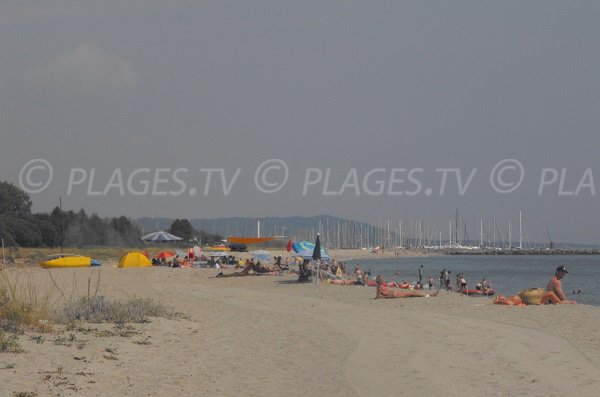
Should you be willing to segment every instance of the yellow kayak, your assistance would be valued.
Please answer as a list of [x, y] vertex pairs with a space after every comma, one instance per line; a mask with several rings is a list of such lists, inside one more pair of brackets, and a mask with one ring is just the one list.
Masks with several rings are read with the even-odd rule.
[[47, 260], [40, 263], [40, 266], [46, 268], [60, 268], [83, 267], [98, 266], [101, 264], [99, 262], [89, 257], [77, 255], [67, 254], [60, 254], [56, 255], [50, 255]]

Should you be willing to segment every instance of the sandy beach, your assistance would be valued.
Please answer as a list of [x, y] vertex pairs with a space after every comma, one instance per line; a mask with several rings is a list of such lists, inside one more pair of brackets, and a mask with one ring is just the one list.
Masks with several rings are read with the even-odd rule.
[[[100, 294], [113, 298], [149, 297], [184, 314], [186, 319], [151, 318], [151, 322], [118, 328], [113, 324], [79, 324], [69, 331], [57, 326], [53, 333], [25, 332], [19, 339], [25, 353], [0, 353], [0, 382], [3, 396], [26, 391], [42, 396], [209, 396], [316, 396], [447, 395], [596, 396], [600, 386], [600, 308], [585, 305], [569, 306], [506, 307], [493, 305], [491, 299], [468, 297], [442, 291], [438, 297], [388, 300], [374, 300], [375, 289], [370, 287], [297, 284], [294, 276], [255, 276], [219, 279], [214, 269], [181, 269], [159, 268], [119, 269], [106, 262], [101, 269]], [[52, 276], [66, 297], [84, 294], [92, 269], [52, 269]], [[45, 269], [33, 268], [31, 275], [40, 288], [54, 288]]]

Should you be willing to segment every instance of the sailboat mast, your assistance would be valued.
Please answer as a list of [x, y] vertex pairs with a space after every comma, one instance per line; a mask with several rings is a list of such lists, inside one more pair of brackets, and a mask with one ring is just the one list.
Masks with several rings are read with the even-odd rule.
[[480, 247], [483, 247], [483, 220], [481, 217], [480, 222]]
[[522, 213], [520, 210], [519, 215], [519, 249], [522, 250], [522, 240], [523, 242], [522, 233]]
[[494, 215], [493, 222], [493, 245], [494, 251], [496, 248], [496, 218]]

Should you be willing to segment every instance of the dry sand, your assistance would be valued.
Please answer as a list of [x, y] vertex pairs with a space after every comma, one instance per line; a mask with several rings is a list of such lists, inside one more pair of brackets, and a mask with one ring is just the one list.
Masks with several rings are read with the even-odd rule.
[[[120, 329], [110, 324], [85, 324], [74, 330], [43, 334], [43, 343], [31, 338], [39, 334], [28, 332], [20, 337], [25, 354], [0, 354], [0, 368], [15, 367], [0, 370], [0, 396], [10, 396], [15, 392], [37, 392], [39, 396], [364, 396], [402, 395], [445, 396], [597, 396], [600, 389], [600, 308], [582, 305], [568, 306], [509, 307], [492, 305], [490, 298], [473, 298], [445, 292], [434, 298], [374, 300], [375, 289], [370, 287], [297, 284], [293, 276], [257, 276], [217, 279], [215, 269], [178, 269], [162, 268], [118, 269], [105, 263], [101, 269], [100, 294], [115, 298], [150, 297], [190, 317], [186, 320], [152, 318], [150, 323]], [[91, 268], [50, 270], [65, 295], [74, 288], [79, 295], [86, 293]], [[40, 286], [52, 288], [46, 269], [34, 269], [33, 274]]]

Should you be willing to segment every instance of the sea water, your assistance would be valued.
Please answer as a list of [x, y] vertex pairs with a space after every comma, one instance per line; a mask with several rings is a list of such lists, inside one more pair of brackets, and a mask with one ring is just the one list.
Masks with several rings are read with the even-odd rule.
[[[444, 269], [451, 271], [452, 288], [456, 290], [456, 274], [461, 273], [465, 276], [469, 289], [475, 289], [475, 285], [485, 277], [497, 294], [511, 295], [528, 288], [545, 287], [559, 265], [565, 265], [569, 273], [562, 279], [562, 287], [568, 299], [573, 299], [580, 303], [600, 306], [600, 291], [596, 285], [600, 280], [600, 256], [588, 255], [571, 256], [553, 255], [534, 256], [530, 255], [500, 255], [496, 256], [482, 255], [457, 256], [449, 255], [446, 256], [374, 258], [344, 261], [348, 270], [352, 272], [357, 262], [365, 272], [372, 268], [372, 278], [381, 273], [386, 280], [407, 281], [414, 284], [418, 278], [418, 269], [423, 264], [423, 283], [426, 289], [429, 275], [433, 276], [435, 288], [439, 288], [440, 272]], [[579, 294], [573, 292], [580, 290]]]

